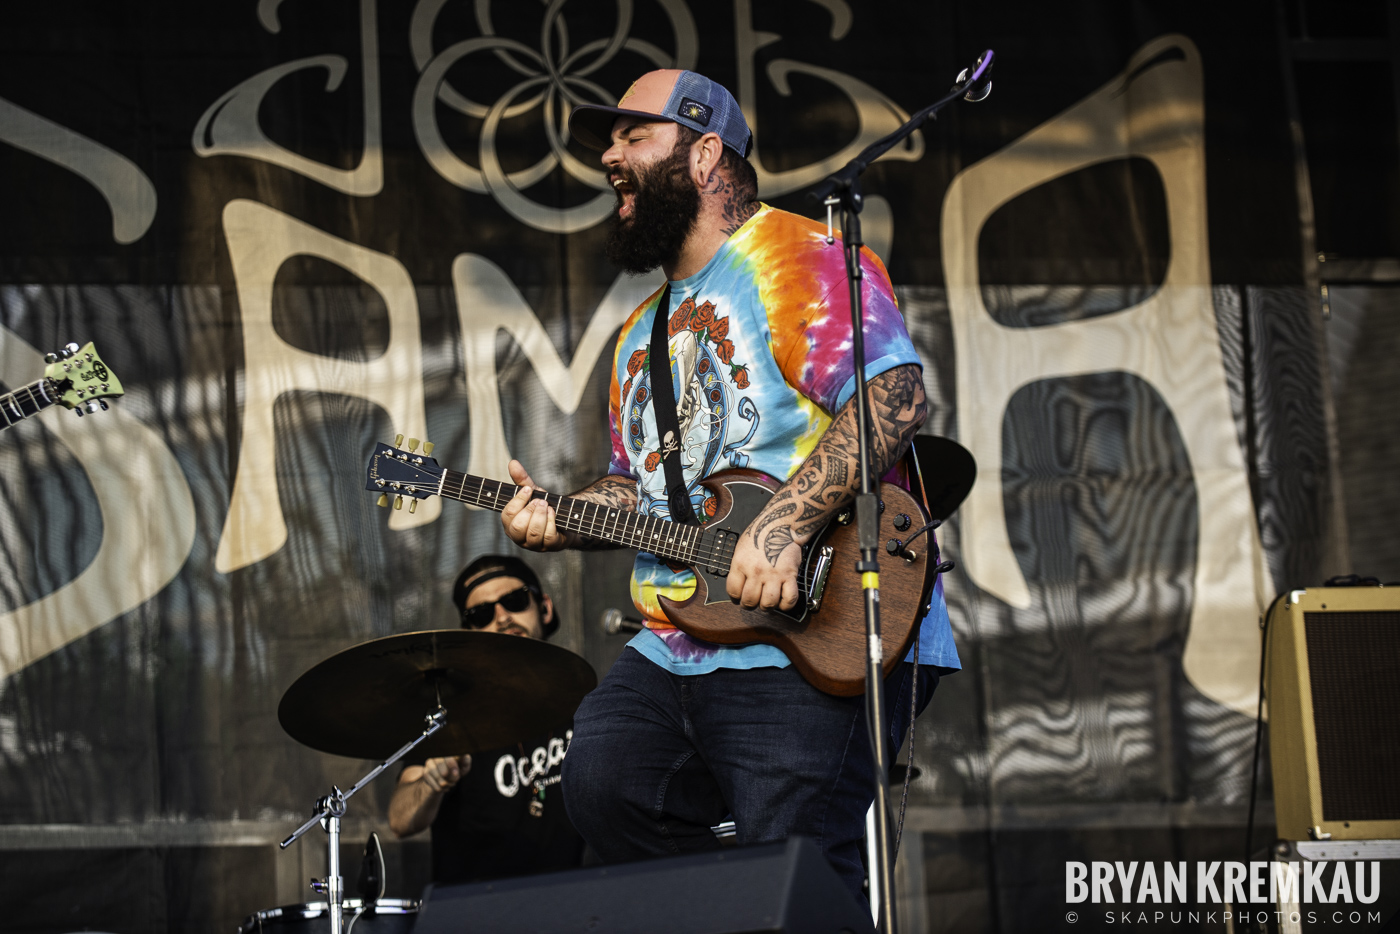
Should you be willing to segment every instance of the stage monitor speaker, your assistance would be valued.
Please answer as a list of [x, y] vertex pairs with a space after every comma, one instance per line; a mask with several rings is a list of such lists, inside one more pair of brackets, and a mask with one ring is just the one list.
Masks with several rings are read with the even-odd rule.
[[1268, 621], [1268, 656], [1265, 671], [1277, 830], [1281, 839], [1392, 839], [1400, 837], [1400, 674], [1400, 587], [1331, 587], [1293, 591], [1277, 602]]
[[853, 896], [812, 841], [793, 837], [787, 842], [624, 864], [463, 885], [431, 887], [425, 897], [415, 927], [415, 934], [443, 934], [485, 930], [497, 934], [575, 932], [582, 934], [734, 934], [741, 932], [782, 932], [786, 934], [866, 934], [873, 931], [870, 910]]

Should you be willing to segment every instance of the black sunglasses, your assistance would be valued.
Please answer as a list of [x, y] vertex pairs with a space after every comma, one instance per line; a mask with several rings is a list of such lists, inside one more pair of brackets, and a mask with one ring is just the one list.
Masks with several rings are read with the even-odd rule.
[[533, 590], [528, 585], [500, 596], [494, 600], [481, 603], [463, 610], [461, 615], [462, 627], [472, 629], [481, 629], [491, 624], [495, 618], [495, 608], [498, 603], [511, 613], [520, 613], [529, 607]]

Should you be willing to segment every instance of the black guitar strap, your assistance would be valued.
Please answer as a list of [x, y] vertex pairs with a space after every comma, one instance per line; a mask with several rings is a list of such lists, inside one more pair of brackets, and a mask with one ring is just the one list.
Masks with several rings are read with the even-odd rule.
[[698, 524], [686, 486], [680, 454], [681, 439], [676, 402], [673, 389], [669, 350], [669, 311], [671, 288], [669, 281], [662, 292], [653, 325], [649, 357], [649, 367], [653, 409], [659, 437], [659, 450], [662, 455], [671, 521], [692, 525]]

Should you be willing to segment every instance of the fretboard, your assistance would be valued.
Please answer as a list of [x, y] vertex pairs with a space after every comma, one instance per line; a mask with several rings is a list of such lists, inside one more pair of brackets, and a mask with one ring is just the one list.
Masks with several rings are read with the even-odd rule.
[[[719, 535], [700, 526], [683, 525], [666, 520], [579, 499], [535, 491], [535, 498], [542, 498], [556, 510], [556, 526], [593, 539], [653, 553], [660, 558], [692, 565], [700, 564], [718, 571], [728, 570], [732, 559], [735, 539], [732, 535]], [[518, 486], [445, 469], [440, 494], [445, 497], [500, 512], [519, 491]]]
[[56, 390], [52, 382], [45, 378], [0, 396], [0, 430], [10, 427], [54, 404], [58, 401]]

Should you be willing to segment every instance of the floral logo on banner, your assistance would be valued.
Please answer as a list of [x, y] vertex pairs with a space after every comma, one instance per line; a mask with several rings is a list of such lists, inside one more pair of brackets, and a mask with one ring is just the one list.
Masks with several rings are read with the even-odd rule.
[[[567, 149], [569, 115], [580, 103], [613, 105], [621, 95], [603, 87], [592, 77], [622, 52], [634, 53], [646, 70], [661, 68], [694, 69], [698, 52], [696, 26], [684, 0], [654, 0], [670, 21], [674, 53], [668, 53], [648, 41], [630, 36], [634, 5], [628, 0], [618, 0], [612, 35], [572, 47], [565, 9], [569, 0], [551, 0], [546, 7], [537, 47], [496, 34], [487, 2], [473, 5], [480, 37], [457, 42], [435, 53], [432, 48], [433, 27], [447, 0], [420, 0], [412, 16], [410, 46], [420, 76], [413, 101], [413, 124], [421, 149], [435, 170], [453, 184], [476, 193], [489, 194], [514, 217], [532, 227], [552, 233], [573, 233], [594, 226], [610, 214], [615, 198], [605, 172], [574, 157]], [[549, 150], [532, 166], [509, 173], [502, 167], [496, 148], [502, 121], [538, 113]], [[459, 61], [475, 56], [488, 66], [520, 79], [490, 104], [474, 100], [445, 80], [448, 70]], [[482, 121], [477, 142], [477, 166], [470, 165], [446, 144], [437, 125], [437, 101], [471, 119]], [[602, 193], [581, 204], [562, 208], [539, 203], [525, 192], [546, 179], [557, 166], [574, 179]]]

